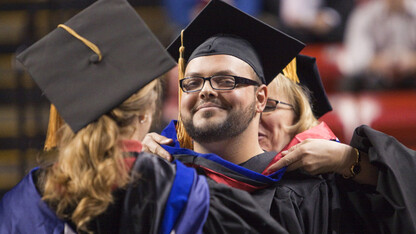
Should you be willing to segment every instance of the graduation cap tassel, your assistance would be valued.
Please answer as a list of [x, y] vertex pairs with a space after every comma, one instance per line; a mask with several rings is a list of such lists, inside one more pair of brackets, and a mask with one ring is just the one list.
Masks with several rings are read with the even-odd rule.
[[[178, 122], [176, 128], [177, 134], [177, 138], [179, 142], [181, 147], [184, 148], [193, 149], [192, 139], [190, 137], [187, 133], [181, 120], [180, 111], [180, 107], [182, 92], [183, 91], [179, 88], [178, 92], [179, 101], [178, 99], [179, 105], [179, 111]], [[181, 33], [181, 45], [179, 49], [178, 69], [178, 80], [180, 80], [184, 78], [185, 63], [184, 55], [183, 55], [185, 48], [183, 45], [183, 34], [184, 30], [182, 30]]]
[[296, 58], [294, 58], [283, 70], [283, 74], [291, 80], [296, 83], [300, 83], [297, 73], [296, 66]]
[[56, 134], [59, 129], [63, 124], [64, 122], [63, 120], [57, 111], [56, 107], [52, 104], [51, 103], [50, 111], [48, 127], [45, 143], [44, 150], [48, 151], [52, 149], [57, 146], [57, 136]]

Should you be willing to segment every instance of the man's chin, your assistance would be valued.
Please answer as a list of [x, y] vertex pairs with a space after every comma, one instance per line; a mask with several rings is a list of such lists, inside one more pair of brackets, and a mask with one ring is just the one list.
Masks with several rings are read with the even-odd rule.
[[212, 118], [207, 119], [203, 118], [204, 119], [197, 119], [193, 124], [196, 129], [201, 129], [201, 130], [209, 128], [212, 128], [217, 126], [222, 125], [223, 121], [224, 120], [220, 120]]
[[227, 116], [222, 114], [209, 111], [208, 112], [204, 112], [196, 113], [193, 117], [193, 123], [195, 127], [208, 127], [212, 125], [224, 124], [222, 123], [225, 121], [226, 121]]

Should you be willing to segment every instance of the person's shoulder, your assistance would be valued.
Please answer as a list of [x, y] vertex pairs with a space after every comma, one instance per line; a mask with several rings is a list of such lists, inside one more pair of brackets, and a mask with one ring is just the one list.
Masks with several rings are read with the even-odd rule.
[[141, 174], [148, 172], [154, 173], [158, 173], [158, 172], [163, 174], [164, 172], [169, 171], [174, 172], [175, 170], [175, 164], [171, 163], [165, 159], [154, 154], [149, 153], [145, 152], [139, 152], [133, 166], [133, 170], [138, 171], [140, 175]]
[[4, 196], [0, 202], [0, 217], [3, 217], [0, 221], [0, 233], [4, 233], [4, 229], [9, 231], [6, 233], [36, 233], [45, 227], [50, 228], [48, 232], [55, 228], [63, 229], [63, 222], [57, 218], [53, 211], [41, 200], [41, 196], [36, 187], [34, 178], [39, 170], [38, 168], [34, 168], [13, 188], [7, 193]]

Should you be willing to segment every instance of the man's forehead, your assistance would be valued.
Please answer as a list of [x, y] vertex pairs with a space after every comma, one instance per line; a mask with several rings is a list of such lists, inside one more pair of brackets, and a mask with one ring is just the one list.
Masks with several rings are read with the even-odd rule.
[[249, 64], [242, 60], [234, 56], [225, 54], [218, 54], [216, 55], [203, 56], [195, 58], [188, 62], [185, 71], [185, 76], [194, 75], [210, 76], [211, 75], [229, 75], [244, 76], [247, 78], [254, 78], [255, 74], [254, 70]]

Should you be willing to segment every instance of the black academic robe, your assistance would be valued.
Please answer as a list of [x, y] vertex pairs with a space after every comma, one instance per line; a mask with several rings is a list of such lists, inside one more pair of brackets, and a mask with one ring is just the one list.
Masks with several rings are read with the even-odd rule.
[[[176, 138], [176, 132], [172, 123], [161, 133], [166, 136], [174, 139], [175, 146], [164, 146], [176, 159], [189, 166], [196, 168], [198, 172], [220, 183], [250, 192], [251, 195], [262, 208], [264, 212], [268, 213], [290, 233], [336, 233], [340, 232], [341, 222], [341, 205], [335, 178], [333, 174], [329, 174], [314, 176], [309, 175], [301, 171], [288, 172], [284, 173], [284, 169], [271, 174], [265, 172], [266, 167], [280, 158], [280, 155], [275, 152], [266, 152], [253, 157], [249, 160], [239, 165], [234, 164], [227, 161], [216, 155], [210, 154], [199, 154], [191, 150], [180, 148]], [[321, 124], [313, 128], [299, 134], [289, 143], [289, 147], [308, 138], [315, 138], [337, 140], [330, 129], [325, 124]]]
[[416, 233], [416, 183], [414, 179], [416, 175], [416, 151], [410, 149], [404, 146], [393, 137], [373, 129], [367, 126], [360, 126], [355, 131], [351, 141], [350, 145], [368, 154], [370, 162], [379, 170], [377, 187], [361, 185], [349, 180], [338, 179], [338, 185], [344, 200], [344, 206], [349, 208], [350, 216], [356, 220], [348, 227], [357, 233]]

